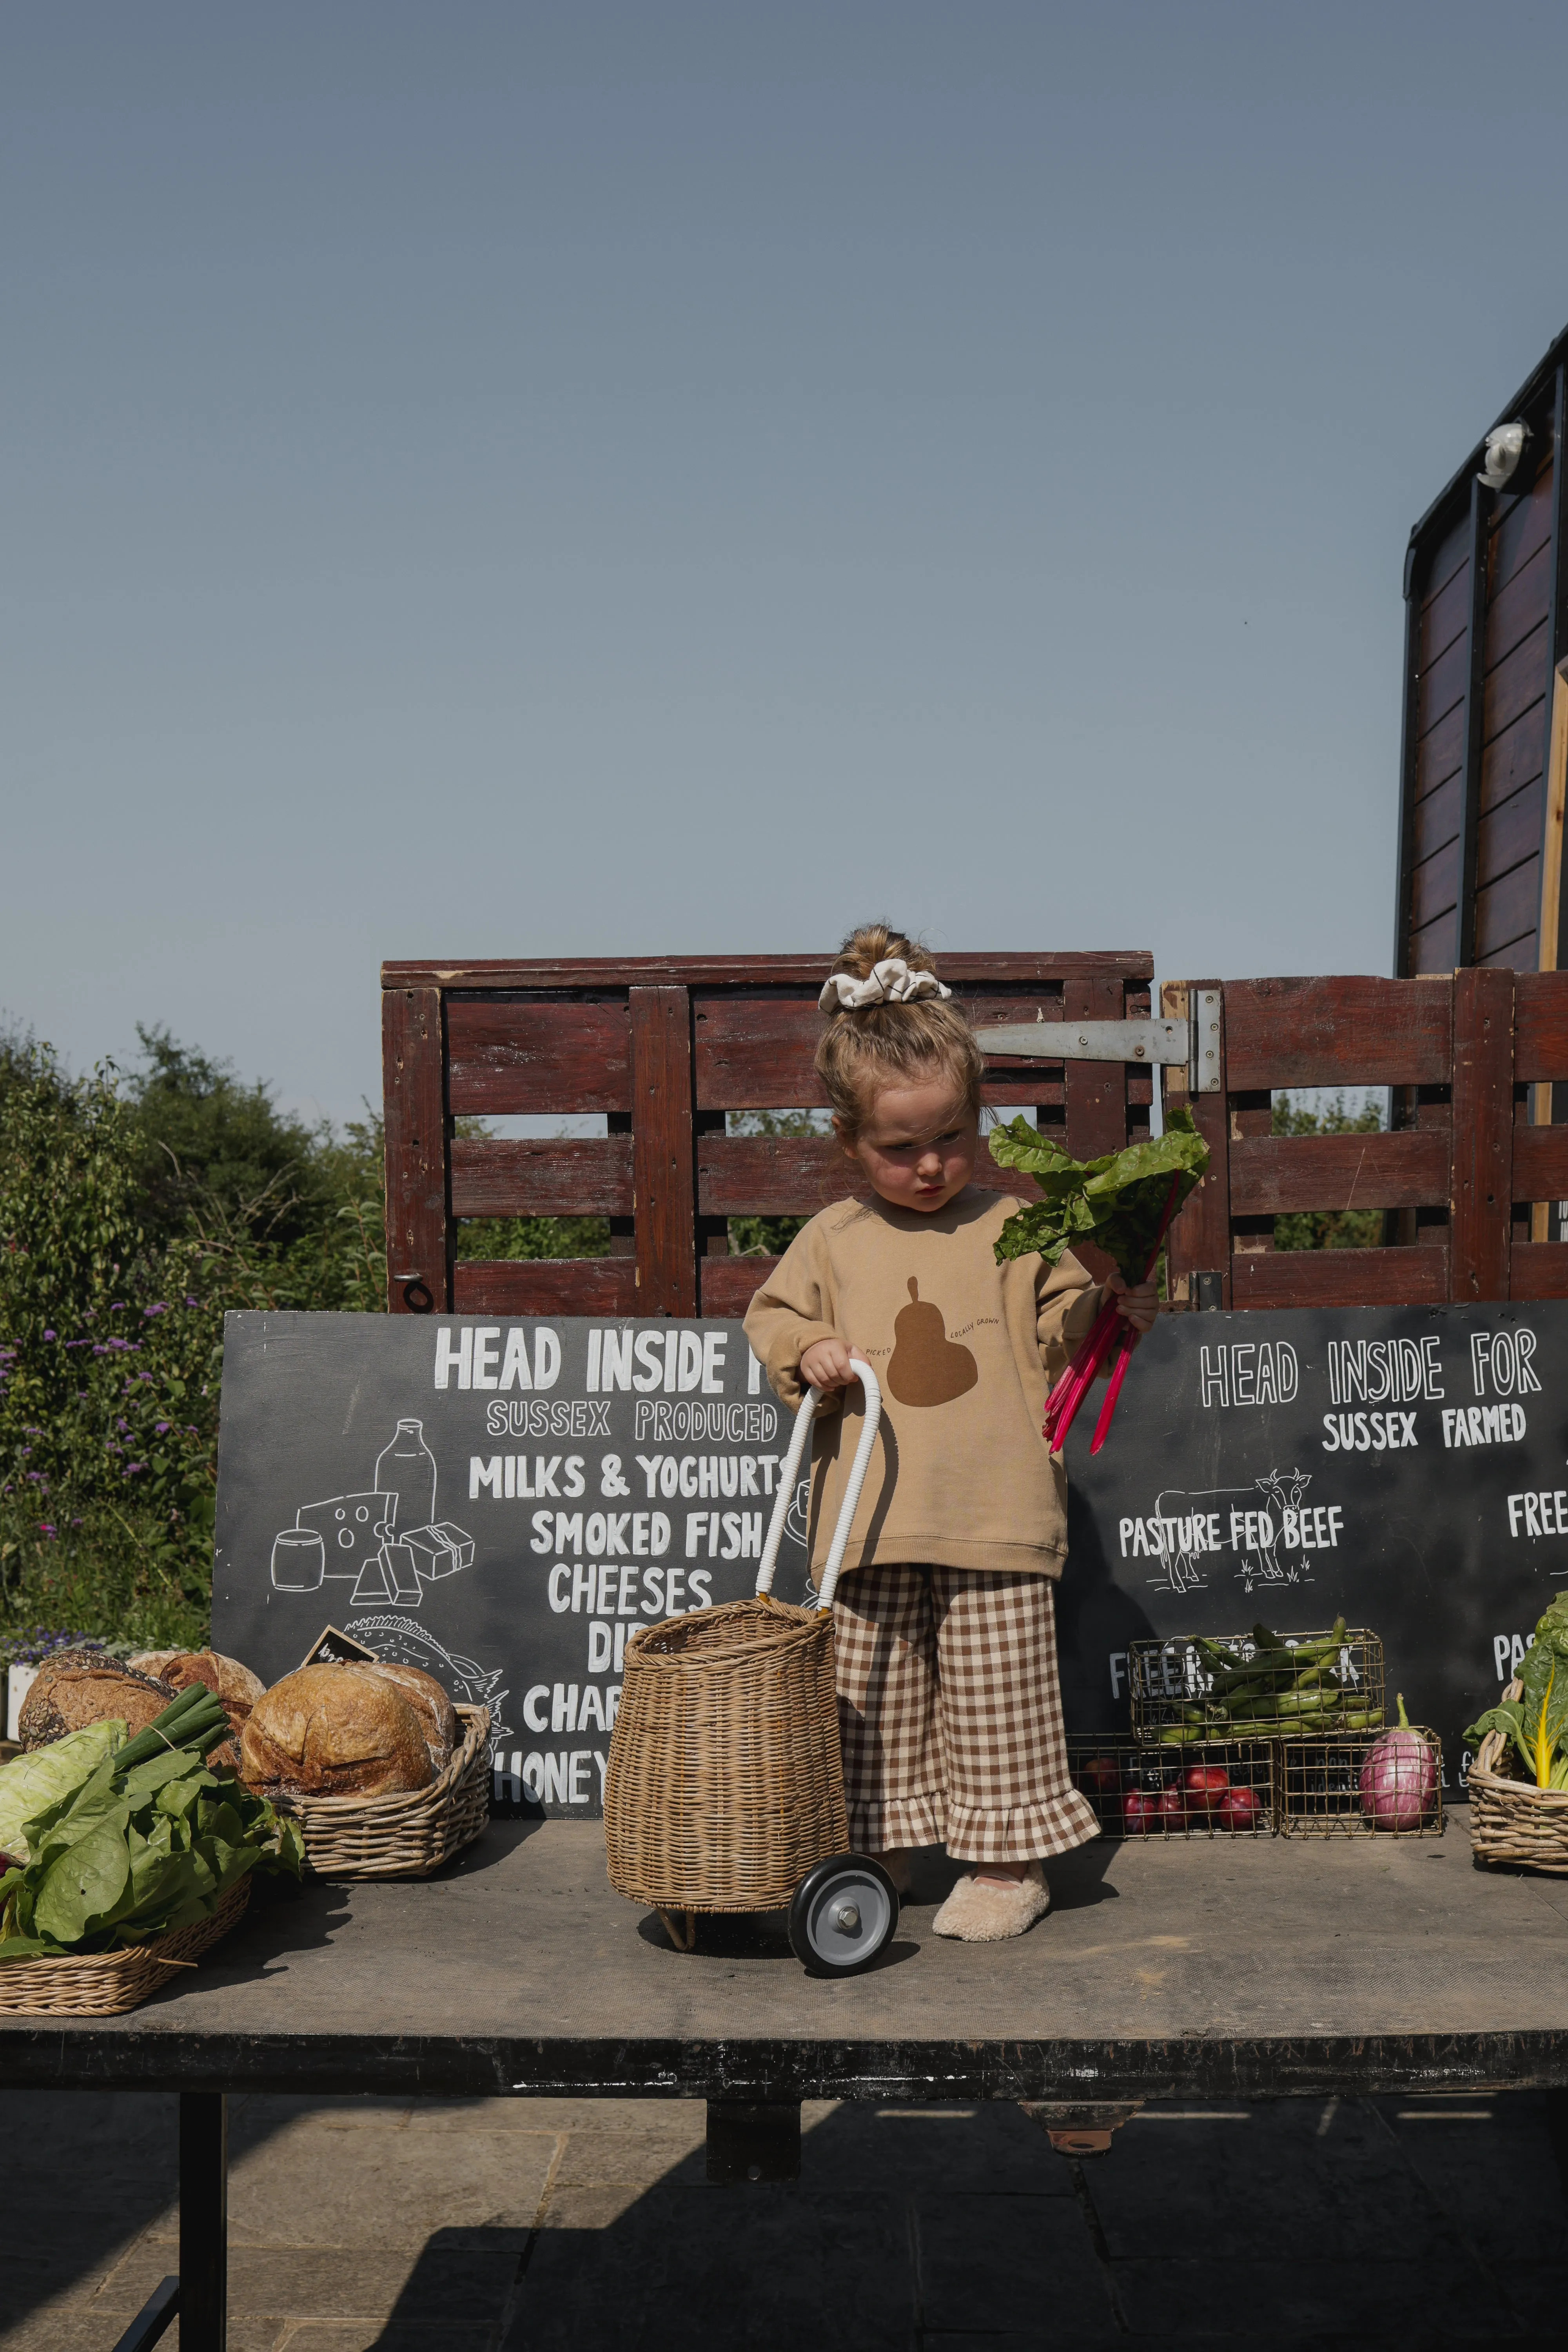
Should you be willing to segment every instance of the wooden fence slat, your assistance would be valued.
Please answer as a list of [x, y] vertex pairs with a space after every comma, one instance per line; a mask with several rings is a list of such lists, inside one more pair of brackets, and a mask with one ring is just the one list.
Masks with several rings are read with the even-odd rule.
[[1515, 1302], [1568, 1298], [1568, 1243], [1521, 1242], [1513, 1244], [1510, 1267], [1510, 1297]]
[[454, 1115], [525, 1115], [626, 1110], [631, 1103], [629, 1020], [626, 1003], [533, 1002], [447, 997], [448, 1102]]
[[[1197, 1305], [1197, 1277], [1218, 1276], [1219, 1300], [1205, 1299], [1204, 1304], [1230, 1306], [1232, 1260], [1228, 1105], [1226, 1092], [1188, 1095], [1186, 1072], [1173, 1068], [1165, 1072], [1166, 1102], [1170, 1109], [1185, 1103], [1210, 1150], [1209, 1170], [1171, 1227], [1166, 1260], [1173, 1299]], [[1186, 1018], [1192, 998], [1199, 989], [1219, 989], [1216, 980], [1166, 983], [1162, 989], [1162, 1012], [1165, 1017]], [[1222, 995], [1219, 1044], [1221, 1070], [1226, 1067], [1226, 1008]]]
[[[1515, 973], [1515, 1028], [1514, 1069], [1516, 1079], [1531, 1082], [1568, 1079], [1568, 970]], [[1568, 954], [1568, 940], [1564, 940], [1562, 950]]]
[[742, 1318], [754, 1294], [780, 1262], [779, 1258], [758, 1254], [708, 1257], [700, 1262], [701, 1312], [706, 1316]]
[[1518, 1201], [1529, 1202], [1568, 1199], [1568, 1127], [1531, 1127], [1516, 1125], [1513, 1137], [1513, 1192]]
[[[1065, 1065], [1066, 1140], [1068, 1151], [1079, 1160], [1089, 1160], [1124, 1149], [1127, 1141], [1127, 1066], [1121, 1063], [1072, 1062]], [[1063, 1020], [1118, 1020], [1125, 1017], [1123, 982], [1108, 975], [1069, 979], [1063, 986]]]
[[1511, 1233], [1514, 1068], [1512, 1048], [1514, 974], [1507, 969], [1465, 967], [1454, 973], [1454, 1053], [1452, 1087], [1452, 1186], [1450, 1228], [1450, 1291], [1455, 1302], [1508, 1299]]
[[1442, 1132], [1391, 1132], [1289, 1138], [1233, 1139], [1228, 1150], [1233, 1215], [1396, 1208], [1447, 1203], [1449, 1196], [1450, 1146]]
[[631, 1317], [645, 1312], [638, 1300], [634, 1260], [607, 1256], [603, 1258], [491, 1261], [458, 1260], [454, 1272], [454, 1311], [460, 1314]]
[[445, 1153], [446, 1131], [442, 1060], [442, 1002], [437, 987], [413, 987], [385, 991], [383, 999], [384, 1111], [385, 1138], [386, 1227], [389, 1307], [392, 1312], [447, 1312], [449, 1307]]
[[1279, 1090], [1305, 1086], [1446, 1084], [1453, 1048], [1448, 978], [1397, 982], [1357, 975], [1323, 978], [1244, 980], [1226, 983], [1226, 1083], [1230, 1091]]
[[607, 1138], [563, 1140], [454, 1138], [450, 1149], [452, 1213], [455, 1218], [630, 1215], [633, 1206], [632, 1139], [618, 1135]]
[[630, 990], [634, 1192], [637, 1313], [690, 1316], [698, 1312], [691, 1026], [689, 992], [681, 986], [634, 987]]
[[[703, 1134], [697, 1139], [698, 1208], [702, 1215], [813, 1215], [837, 1199], [874, 1197], [869, 1181], [858, 1175], [833, 1137], [733, 1137]], [[1034, 1199], [1037, 1192], [1030, 1177], [998, 1166], [982, 1141], [972, 1179], [977, 1189]]]
[[[813, 1066], [823, 1021], [815, 992], [808, 997], [693, 995], [693, 1018], [698, 1108], [735, 1110], [826, 1108], [827, 1099]], [[1010, 990], [957, 989], [960, 1005], [974, 1025], [1034, 1024], [1043, 1012], [1041, 1051], [1038, 1060], [1000, 1058], [991, 1066], [985, 1098], [1005, 1103], [1047, 1103], [1062, 1098], [1063, 1066], [1049, 1051], [1049, 1028], [1063, 1017], [1063, 991], [1058, 985], [1025, 995]], [[1093, 984], [1116, 989], [1110, 1017], [1122, 1017], [1120, 983], [1098, 981]]]
[[[624, 990], [630, 985], [681, 985], [690, 989], [797, 986], [816, 994], [835, 950], [825, 949], [811, 953], [792, 955], [451, 961], [388, 960], [381, 967], [382, 987], [434, 986], [447, 991]], [[947, 982], [1016, 983], [1023, 989], [1060, 982], [1068, 976], [1101, 974], [1147, 984], [1153, 977], [1153, 958], [1148, 950], [1053, 951], [1045, 950], [999, 952], [942, 951], [940, 967]]]
[[1384, 1247], [1301, 1251], [1279, 1250], [1237, 1255], [1232, 1260], [1232, 1305], [1238, 1309], [1445, 1304], [1448, 1297], [1448, 1254], [1446, 1244], [1428, 1247]]

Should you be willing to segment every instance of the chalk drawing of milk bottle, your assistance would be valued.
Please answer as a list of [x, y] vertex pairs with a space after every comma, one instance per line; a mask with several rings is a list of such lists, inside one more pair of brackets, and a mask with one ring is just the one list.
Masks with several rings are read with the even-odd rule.
[[436, 1520], [437, 1464], [424, 1440], [422, 1422], [416, 1418], [399, 1419], [394, 1438], [375, 1460], [374, 1488], [377, 1493], [395, 1495], [398, 1498], [395, 1523], [399, 1535], [431, 1527]]

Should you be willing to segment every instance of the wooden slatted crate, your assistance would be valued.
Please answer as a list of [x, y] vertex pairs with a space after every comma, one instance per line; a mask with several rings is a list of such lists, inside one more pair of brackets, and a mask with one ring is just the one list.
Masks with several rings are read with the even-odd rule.
[[[385, 965], [383, 975], [390, 1304], [395, 1312], [632, 1315], [741, 1314], [773, 1260], [729, 1252], [731, 1218], [809, 1214], [854, 1191], [851, 1168], [828, 1138], [728, 1133], [729, 1112], [819, 1108], [825, 1101], [811, 1065], [821, 1024], [816, 1000], [831, 955]], [[943, 954], [942, 971], [976, 1023], [1042, 1023], [1040, 1059], [1000, 1064], [984, 1091], [994, 1104], [1026, 1104], [1081, 1158], [1118, 1149], [1149, 1131], [1152, 1073], [1129, 1065], [1052, 1061], [1047, 1032], [1060, 1021], [1147, 1016], [1153, 961], [1143, 950], [1094, 954]], [[610, 1255], [596, 1258], [479, 1261], [457, 1255], [462, 1220], [587, 1214], [610, 1220]], [[567, 1118], [602, 1112], [607, 1134], [563, 1139], [455, 1135], [460, 1118]], [[1003, 1175], [983, 1156], [976, 1181], [1003, 1185]]]

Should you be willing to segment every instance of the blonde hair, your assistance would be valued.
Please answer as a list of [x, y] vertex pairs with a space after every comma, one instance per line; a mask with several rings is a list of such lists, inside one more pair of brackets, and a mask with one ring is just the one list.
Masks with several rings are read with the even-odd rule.
[[[878, 1094], [898, 1081], [924, 1079], [938, 1072], [951, 1076], [968, 1111], [980, 1114], [984, 1059], [969, 1024], [954, 1003], [931, 995], [902, 1003], [884, 1002], [852, 1009], [840, 1006], [828, 1011], [814, 1063], [847, 1139], [853, 1141]], [[936, 971], [926, 947], [881, 922], [859, 926], [846, 939], [830, 971], [864, 981], [887, 958], [901, 958], [911, 971]]]

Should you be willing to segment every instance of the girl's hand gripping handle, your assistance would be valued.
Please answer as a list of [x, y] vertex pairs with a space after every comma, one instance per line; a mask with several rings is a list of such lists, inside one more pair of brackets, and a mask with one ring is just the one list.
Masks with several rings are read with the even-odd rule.
[[[868, 1364], [857, 1356], [851, 1360], [865, 1395], [865, 1418], [819, 1591], [819, 1608], [825, 1612], [830, 1609], [880, 1420], [881, 1393], [877, 1375]], [[785, 1521], [795, 1494], [800, 1464], [823, 1391], [812, 1387], [802, 1401], [783, 1465], [756, 1585], [758, 1596], [770, 1592]]]

